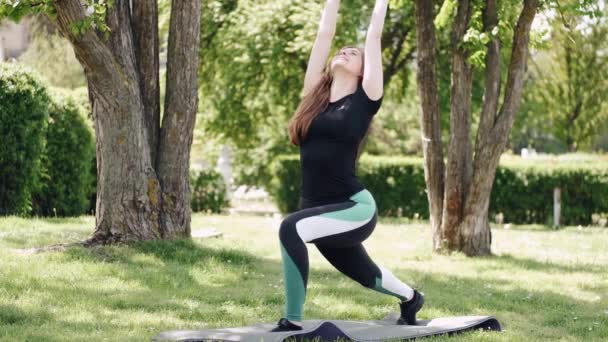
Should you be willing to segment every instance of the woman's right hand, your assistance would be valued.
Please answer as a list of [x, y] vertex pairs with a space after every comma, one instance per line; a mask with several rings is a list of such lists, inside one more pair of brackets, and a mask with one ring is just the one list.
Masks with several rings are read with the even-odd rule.
[[337, 20], [338, 10], [340, 6], [340, 0], [327, 0], [319, 22], [318, 34], [327, 34], [334, 35], [335, 33], [336, 24]]

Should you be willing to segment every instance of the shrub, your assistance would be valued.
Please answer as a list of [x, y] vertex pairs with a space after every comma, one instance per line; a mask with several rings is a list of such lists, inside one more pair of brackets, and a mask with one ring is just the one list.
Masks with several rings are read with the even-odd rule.
[[226, 185], [222, 176], [219, 172], [213, 169], [210, 169], [197, 172], [195, 171], [190, 171], [191, 199], [191, 207], [194, 212], [220, 213], [221, 209], [229, 205], [229, 201], [227, 198], [227, 192]]
[[[70, 90], [70, 95], [76, 104], [83, 108], [87, 119], [85, 120], [90, 127], [95, 142], [95, 133], [93, 120], [91, 106], [89, 98], [89, 94], [88, 87], [84, 86], [76, 88]], [[89, 197], [89, 205], [86, 212], [94, 214], [96, 209], [96, 198], [97, 176], [97, 164], [96, 155], [93, 155], [90, 170], [92, 182], [91, 181], [91, 186], [93, 190]]]
[[273, 177], [268, 190], [269, 195], [276, 204], [280, 212], [285, 213], [289, 213], [299, 210], [299, 204], [300, 190], [302, 179], [300, 169], [300, 165], [299, 156], [293, 155], [279, 155], [271, 164], [270, 169]]
[[44, 135], [49, 115], [48, 110], [50, 99], [44, 83], [32, 69], [13, 63], [0, 63], [0, 208], [0, 215], [28, 215], [31, 210], [31, 194], [41, 187], [39, 180], [41, 160], [44, 144]]
[[[489, 214], [491, 219], [501, 213], [505, 222], [521, 224], [534, 223], [551, 224], [553, 219], [553, 189], [558, 186], [561, 190], [561, 215], [560, 224], [569, 225], [587, 225], [592, 223], [592, 214], [608, 212], [608, 168], [605, 161], [586, 163], [521, 161], [501, 163], [497, 169], [490, 200]], [[373, 156], [365, 154], [360, 157], [357, 173], [359, 180], [373, 194], [380, 216], [401, 216], [428, 219], [429, 215], [423, 162], [422, 158]], [[284, 155], [276, 158], [271, 167], [274, 176], [269, 192], [281, 212], [288, 213], [298, 210], [301, 182], [299, 155]]]
[[86, 120], [87, 111], [72, 98], [70, 92], [55, 88], [50, 91], [52, 99], [49, 112], [50, 114], [48, 127], [46, 131], [46, 144], [43, 152], [42, 165], [42, 188], [33, 195], [33, 213], [42, 216], [76, 216], [88, 213], [90, 194], [95, 192], [94, 183], [96, 175], [91, 173], [92, 162], [95, 157], [95, 144], [91, 127]]

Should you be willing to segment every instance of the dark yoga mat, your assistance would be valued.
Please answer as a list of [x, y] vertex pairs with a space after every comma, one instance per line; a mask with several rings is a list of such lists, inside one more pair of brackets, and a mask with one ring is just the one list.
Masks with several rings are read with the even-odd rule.
[[418, 320], [415, 326], [394, 324], [400, 315], [394, 311], [382, 320], [360, 321], [334, 320], [303, 320], [303, 331], [278, 332], [272, 333], [268, 331], [276, 327], [276, 323], [261, 323], [254, 325], [242, 327], [201, 330], [176, 330], [163, 332], [153, 337], [151, 341], [222, 341], [271, 342], [282, 341], [289, 337], [299, 340], [303, 339], [329, 341], [339, 338], [354, 341], [370, 341], [405, 340], [434, 335], [451, 334], [477, 329], [501, 331], [502, 327], [498, 320], [493, 316], [465, 316], [438, 318], [430, 320]]

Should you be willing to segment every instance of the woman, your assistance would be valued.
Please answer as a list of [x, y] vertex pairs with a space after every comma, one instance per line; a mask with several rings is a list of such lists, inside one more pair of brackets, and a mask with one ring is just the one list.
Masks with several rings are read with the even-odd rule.
[[302, 330], [302, 315], [308, 276], [308, 255], [306, 243], [313, 243], [327, 260], [341, 272], [366, 287], [399, 298], [401, 315], [396, 324], [416, 324], [416, 314], [424, 303], [423, 295], [400, 281], [387, 269], [374, 263], [367, 254], [362, 243], [374, 230], [377, 219], [377, 209], [373, 196], [358, 180], [355, 174], [355, 162], [360, 141], [365, 134], [372, 118], [380, 107], [383, 97], [383, 82], [380, 39], [388, 0], [377, 0], [372, 15], [364, 49], [348, 46], [343, 48], [332, 59], [328, 69], [325, 65], [333, 38], [340, 0], [327, 0], [304, 79], [303, 99], [290, 123], [289, 131], [291, 143], [300, 146], [302, 185], [299, 211], [290, 214], [281, 223], [279, 234], [282, 256], [286, 297], [285, 314], [272, 331]]

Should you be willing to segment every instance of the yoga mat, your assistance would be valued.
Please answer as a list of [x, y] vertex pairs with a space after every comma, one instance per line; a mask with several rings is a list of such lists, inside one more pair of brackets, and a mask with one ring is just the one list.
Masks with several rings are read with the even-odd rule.
[[399, 313], [393, 312], [388, 315], [382, 320], [357, 321], [341, 320], [303, 320], [303, 330], [299, 331], [277, 332], [268, 332], [276, 326], [276, 322], [272, 323], [261, 323], [249, 326], [201, 330], [176, 330], [163, 332], [153, 337], [151, 341], [214, 341], [275, 342], [282, 341], [288, 338], [297, 340], [314, 339], [330, 341], [338, 338], [354, 341], [366, 341], [407, 340], [427, 336], [447, 334], [452, 334], [475, 329], [501, 331], [502, 327], [499, 321], [493, 316], [467, 316], [445, 317], [428, 320], [418, 320], [416, 325], [396, 325]]

